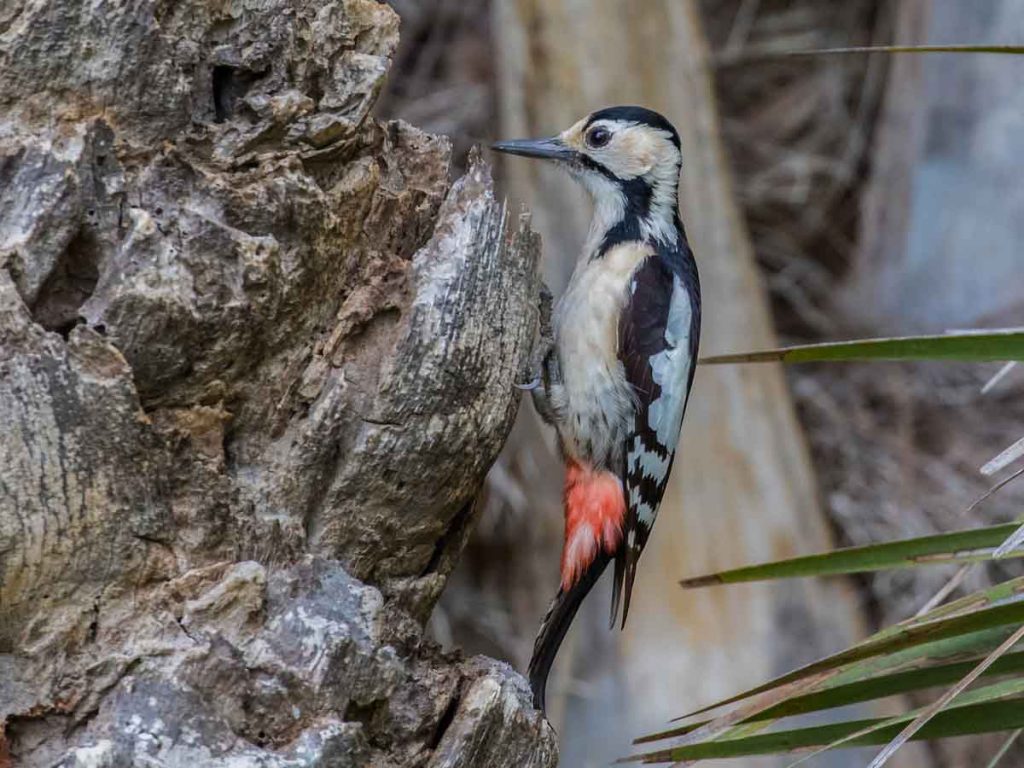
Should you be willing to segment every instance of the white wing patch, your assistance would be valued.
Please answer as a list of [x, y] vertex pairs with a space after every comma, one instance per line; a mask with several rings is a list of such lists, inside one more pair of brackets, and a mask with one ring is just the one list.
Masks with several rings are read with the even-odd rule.
[[692, 310], [687, 292], [679, 278], [675, 277], [665, 333], [668, 348], [651, 358], [651, 366], [654, 380], [661, 388], [660, 396], [650, 404], [648, 415], [649, 426], [656, 433], [660, 443], [673, 451], [677, 442], [682, 421], [691, 364], [689, 339], [690, 335]]

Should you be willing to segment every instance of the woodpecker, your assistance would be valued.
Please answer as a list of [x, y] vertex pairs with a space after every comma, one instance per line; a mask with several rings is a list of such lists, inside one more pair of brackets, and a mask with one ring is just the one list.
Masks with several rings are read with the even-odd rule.
[[552, 341], [541, 351], [538, 378], [521, 388], [531, 389], [536, 409], [555, 428], [565, 464], [564, 507], [565, 524], [560, 587], [539, 629], [529, 669], [535, 707], [544, 711], [547, 677], [559, 647], [579, 607], [609, 563], [615, 562], [610, 624], [614, 628], [620, 606], [624, 628], [638, 561], [648, 540], [669, 477], [696, 364], [700, 330], [700, 289], [696, 264], [678, 213], [678, 184], [682, 158], [678, 132], [664, 116], [640, 106], [620, 106], [596, 111], [553, 138], [499, 142], [492, 147], [497, 151], [551, 161], [565, 169], [589, 193], [593, 203], [592, 225], [567, 288], [554, 307]]

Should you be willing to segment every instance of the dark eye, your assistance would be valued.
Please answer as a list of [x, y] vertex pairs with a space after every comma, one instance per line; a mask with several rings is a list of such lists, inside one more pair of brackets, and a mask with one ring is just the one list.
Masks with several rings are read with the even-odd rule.
[[586, 138], [587, 144], [594, 148], [599, 148], [607, 144], [611, 137], [610, 131], [603, 127], [598, 126], [593, 128], [587, 133]]

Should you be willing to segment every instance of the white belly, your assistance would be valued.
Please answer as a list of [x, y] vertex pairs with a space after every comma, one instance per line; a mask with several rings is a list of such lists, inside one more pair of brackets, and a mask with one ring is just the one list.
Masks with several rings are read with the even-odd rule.
[[611, 249], [599, 260], [579, 263], [564, 295], [560, 298], [555, 314], [555, 337], [562, 378], [562, 387], [555, 405], [560, 417], [559, 431], [565, 452], [572, 458], [618, 470], [633, 417], [633, 394], [618, 356], [618, 327], [620, 314], [628, 295], [628, 286], [635, 268], [651, 253], [648, 248], [639, 244], [628, 244]]

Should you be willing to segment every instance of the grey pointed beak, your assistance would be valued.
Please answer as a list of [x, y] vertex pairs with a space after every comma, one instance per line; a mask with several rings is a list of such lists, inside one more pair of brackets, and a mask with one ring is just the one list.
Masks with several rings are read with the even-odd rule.
[[574, 152], [557, 137], [550, 138], [529, 140], [513, 140], [494, 143], [491, 148], [496, 151], [519, 156], [559, 160], [568, 160], [574, 157]]

